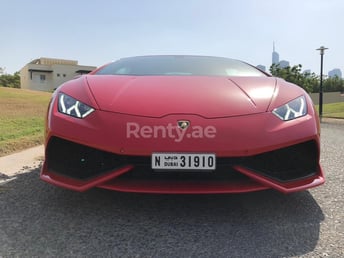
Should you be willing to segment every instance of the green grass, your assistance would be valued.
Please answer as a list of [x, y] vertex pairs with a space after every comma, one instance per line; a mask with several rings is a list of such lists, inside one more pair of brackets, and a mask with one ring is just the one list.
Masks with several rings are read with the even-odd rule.
[[[337, 103], [324, 104], [323, 106], [323, 117], [340, 118], [344, 119], [344, 102], [339, 102]], [[320, 108], [318, 107], [320, 106], [316, 105], [317, 110]]]
[[51, 93], [10, 88], [0, 87], [0, 156], [2, 156], [30, 147], [38, 145], [43, 143], [45, 113], [51, 96]]

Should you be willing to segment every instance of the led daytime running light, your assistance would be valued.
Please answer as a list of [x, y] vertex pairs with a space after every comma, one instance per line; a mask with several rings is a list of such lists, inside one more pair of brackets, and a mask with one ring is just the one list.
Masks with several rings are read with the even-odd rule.
[[61, 94], [59, 95], [58, 106], [58, 111], [64, 114], [78, 118], [84, 118], [90, 114], [94, 111], [94, 109], [83, 103], [65, 94]]

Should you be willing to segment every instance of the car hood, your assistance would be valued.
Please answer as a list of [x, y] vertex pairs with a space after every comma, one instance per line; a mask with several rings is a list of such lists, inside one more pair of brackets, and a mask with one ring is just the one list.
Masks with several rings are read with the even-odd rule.
[[268, 108], [275, 90], [276, 79], [271, 77], [216, 77], [170, 76], [124, 76], [102, 75], [90, 75], [86, 78], [90, 89], [100, 109], [104, 111], [122, 113], [140, 116], [159, 117], [165, 116], [171, 114], [192, 114], [202, 116], [208, 118], [234, 116], [244, 115], [265, 112]]

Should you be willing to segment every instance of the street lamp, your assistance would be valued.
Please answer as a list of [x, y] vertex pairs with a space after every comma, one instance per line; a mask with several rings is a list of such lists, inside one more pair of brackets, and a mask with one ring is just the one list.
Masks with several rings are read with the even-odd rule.
[[320, 118], [322, 118], [323, 108], [323, 58], [325, 51], [325, 50], [329, 49], [324, 47], [324, 46], [319, 47], [321, 48], [315, 49], [320, 51], [321, 58], [320, 69], [320, 79], [319, 96], [319, 112]]

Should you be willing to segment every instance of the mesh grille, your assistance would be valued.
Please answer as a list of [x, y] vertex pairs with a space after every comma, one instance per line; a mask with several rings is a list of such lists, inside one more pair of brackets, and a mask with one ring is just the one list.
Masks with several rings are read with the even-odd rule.
[[242, 179], [246, 177], [233, 169], [233, 165], [240, 165], [272, 179], [283, 182], [302, 178], [314, 175], [317, 171], [318, 157], [319, 156], [316, 142], [310, 141], [269, 152], [249, 157], [229, 158], [217, 158], [216, 170], [212, 172], [196, 171], [158, 172], [151, 169], [151, 157], [118, 155], [79, 144], [56, 137], [52, 137], [49, 142], [47, 148], [47, 162], [49, 170], [66, 176], [78, 179], [83, 180], [98, 176], [106, 172], [115, 170], [128, 165], [133, 165], [134, 169], [122, 175], [121, 177], [135, 179], [153, 179], [158, 178], [187, 180], [191, 179], [212, 180], [231, 180]]
[[249, 169], [279, 181], [288, 181], [302, 178], [314, 175], [317, 171], [318, 157], [318, 149], [316, 143], [313, 141], [309, 141], [303, 143], [254, 156], [250, 157], [244, 159], [241, 165], [246, 167]]

